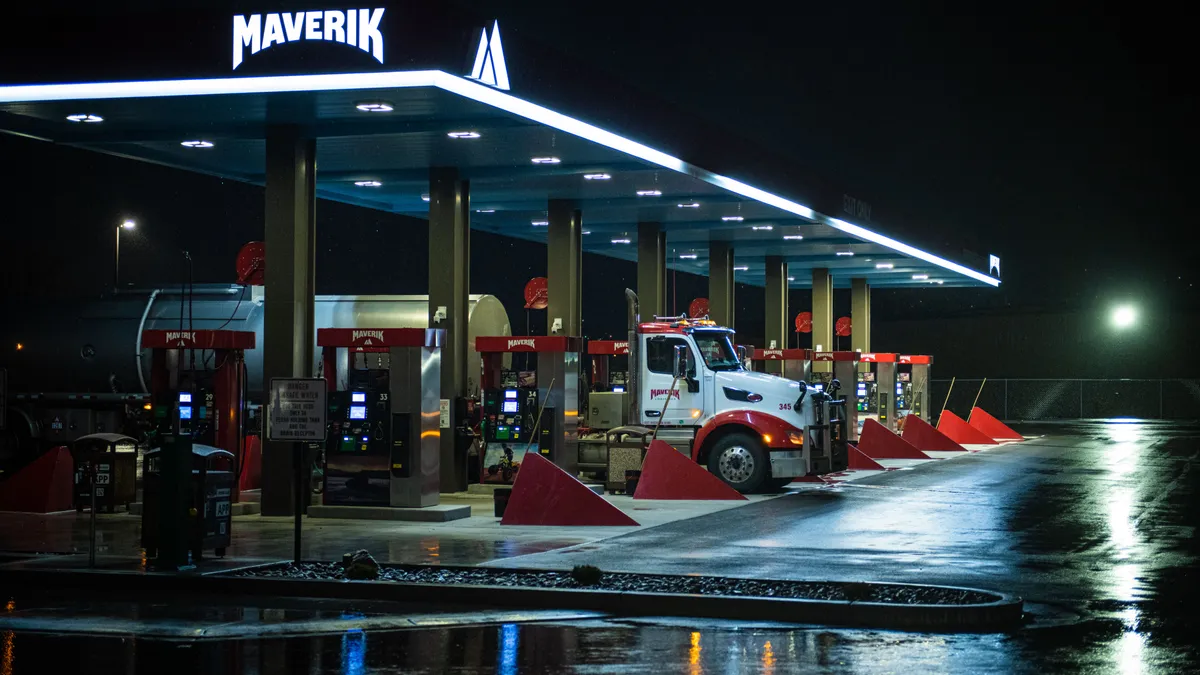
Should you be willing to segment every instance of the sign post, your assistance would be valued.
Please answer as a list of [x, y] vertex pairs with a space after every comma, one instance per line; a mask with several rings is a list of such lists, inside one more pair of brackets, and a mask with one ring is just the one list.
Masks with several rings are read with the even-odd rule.
[[302, 522], [305, 496], [309, 493], [305, 445], [310, 442], [323, 442], [326, 435], [326, 381], [322, 378], [272, 378], [270, 384], [270, 393], [267, 419], [269, 440], [293, 442], [295, 451], [294, 461], [295, 475], [294, 550], [294, 562], [298, 565], [301, 561]]

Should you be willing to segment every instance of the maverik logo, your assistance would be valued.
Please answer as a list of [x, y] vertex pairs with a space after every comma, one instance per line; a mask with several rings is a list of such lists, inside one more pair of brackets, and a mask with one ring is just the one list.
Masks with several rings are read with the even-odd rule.
[[173, 332], [169, 331], [166, 334], [166, 338], [167, 342], [178, 342], [182, 343], [186, 341], [191, 342], [195, 342], [195, 333], [190, 331], [177, 331]]
[[352, 330], [351, 341], [353, 342], [357, 342], [362, 339], [366, 339], [368, 343], [372, 338], [381, 342], [384, 342], [383, 331], [381, 330]]
[[617, 354], [627, 354], [629, 351], [629, 341], [623, 342], [614, 342], [614, 352]]
[[471, 73], [468, 78], [505, 91], [510, 88], [508, 73], [497, 21], [493, 25], [490, 39], [486, 28], [482, 29], [476, 55]]
[[241, 15], [233, 16], [233, 70], [237, 69], [243, 61], [243, 49], [248, 46], [252, 55], [275, 45], [302, 40], [317, 40], [335, 42], [357, 47], [370, 54], [382, 64], [384, 60], [383, 54], [384, 42], [379, 26], [386, 8], [298, 12]]
[[663, 396], [669, 395], [670, 398], [679, 399], [680, 397], [680, 392], [676, 389], [650, 389], [651, 399], [657, 398]]
[[509, 349], [519, 346], [529, 347], [531, 349], [536, 349], [535, 340], [531, 338], [526, 339], [512, 339], [508, 340], [507, 345]]
[[764, 350], [764, 357], [767, 358], [777, 357], [782, 358], [783, 356], [783, 350]]

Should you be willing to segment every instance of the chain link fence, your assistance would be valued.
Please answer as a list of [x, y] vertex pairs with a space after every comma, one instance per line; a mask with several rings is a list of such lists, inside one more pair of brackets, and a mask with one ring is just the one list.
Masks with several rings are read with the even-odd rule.
[[1050, 420], [1124, 418], [1179, 420], [1200, 420], [1200, 379], [986, 379], [956, 379], [951, 389], [951, 380], [934, 379], [930, 386], [930, 404], [937, 413], [946, 402], [946, 408], [966, 419], [977, 396], [979, 407], [1004, 420]]

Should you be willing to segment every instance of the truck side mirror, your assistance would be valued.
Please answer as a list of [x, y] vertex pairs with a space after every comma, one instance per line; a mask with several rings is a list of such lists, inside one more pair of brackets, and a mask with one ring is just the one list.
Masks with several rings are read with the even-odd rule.
[[737, 356], [740, 363], [745, 364], [748, 362], [748, 350], [746, 346], [742, 345], [738, 345], [736, 348]]
[[674, 346], [673, 371], [673, 376], [677, 379], [686, 379], [688, 372], [688, 357], [689, 351], [686, 345]]

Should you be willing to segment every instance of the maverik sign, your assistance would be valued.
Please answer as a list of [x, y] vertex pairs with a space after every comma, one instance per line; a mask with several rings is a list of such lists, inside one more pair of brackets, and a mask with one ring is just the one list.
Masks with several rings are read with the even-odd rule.
[[244, 61], [244, 49], [249, 48], [251, 56], [274, 45], [303, 40], [334, 42], [357, 48], [369, 53], [380, 63], [384, 63], [384, 38], [379, 26], [386, 8], [356, 9], [239, 15], [233, 16], [233, 70], [237, 69]]

